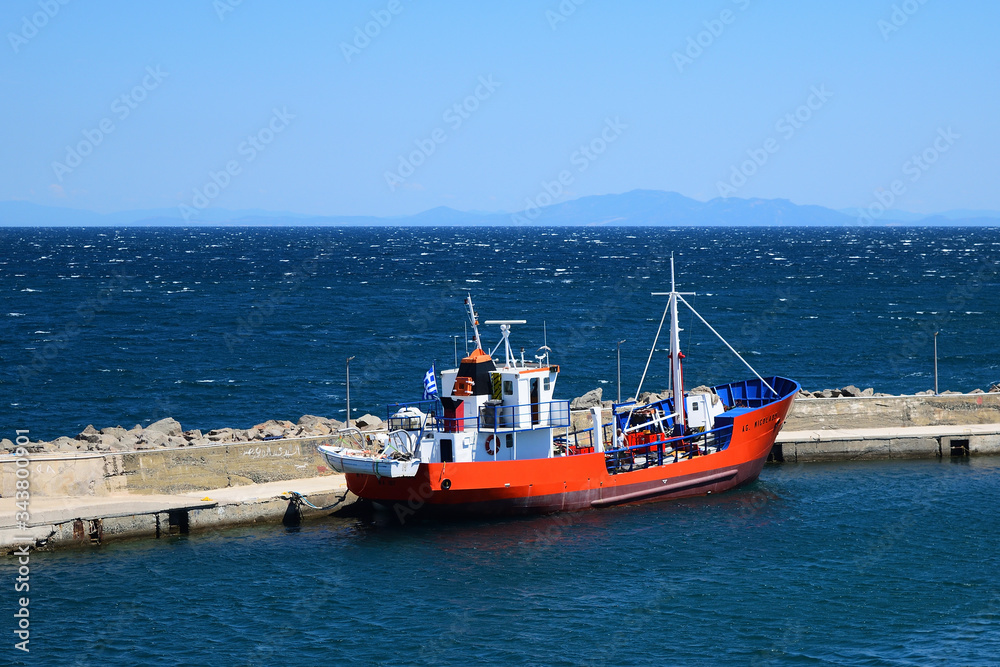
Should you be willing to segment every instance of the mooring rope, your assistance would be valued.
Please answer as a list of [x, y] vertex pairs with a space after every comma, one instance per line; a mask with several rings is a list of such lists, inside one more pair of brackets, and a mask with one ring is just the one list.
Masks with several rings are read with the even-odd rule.
[[303, 494], [293, 491], [288, 491], [287, 494], [291, 496], [293, 502], [304, 504], [309, 507], [317, 510], [324, 511], [331, 509], [342, 503], [346, 497], [346, 494], [334, 503], [325, 507], [319, 507], [311, 503]]

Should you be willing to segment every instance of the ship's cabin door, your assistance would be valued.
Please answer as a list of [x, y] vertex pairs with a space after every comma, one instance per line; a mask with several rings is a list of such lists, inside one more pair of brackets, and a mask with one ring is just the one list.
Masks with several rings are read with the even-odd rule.
[[539, 391], [539, 387], [538, 378], [530, 379], [531, 420], [533, 425], [537, 425], [540, 420]]
[[452, 439], [440, 439], [440, 445], [441, 461], [445, 463], [454, 461], [453, 454], [453, 443]]

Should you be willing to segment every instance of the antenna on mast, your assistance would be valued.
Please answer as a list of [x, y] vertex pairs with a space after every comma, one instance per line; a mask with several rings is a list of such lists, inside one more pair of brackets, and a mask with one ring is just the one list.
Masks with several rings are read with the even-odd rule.
[[476, 349], [482, 350], [482, 345], [478, 328], [479, 323], [474, 308], [471, 297], [471, 293], [470, 292], [465, 300], [468, 310], [474, 333]]
[[526, 320], [491, 320], [484, 323], [487, 324], [496, 324], [500, 325], [502, 340], [491, 353], [491, 357], [502, 344], [504, 346], [505, 352], [505, 368], [512, 367], [511, 359], [513, 358], [515, 362], [514, 365], [516, 368], [516, 360], [509, 342], [510, 325], [515, 324], [525, 324]]
[[671, 293], [676, 293], [675, 275], [674, 260], [674, 254], [675, 253], [671, 252]]
[[547, 344], [547, 332], [546, 323], [543, 319], [543, 346], [538, 349], [544, 354], [534, 356], [539, 362], [541, 365], [544, 361], [545, 366], [549, 364], [549, 354], [551, 351]]

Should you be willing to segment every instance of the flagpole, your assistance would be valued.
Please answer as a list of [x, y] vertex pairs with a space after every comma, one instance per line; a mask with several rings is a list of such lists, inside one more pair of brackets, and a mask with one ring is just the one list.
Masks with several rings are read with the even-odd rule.
[[350, 429], [350, 421], [351, 417], [350, 408], [350, 373], [349, 369], [350, 361], [354, 359], [356, 356], [351, 356], [346, 359], [346, 387], [347, 391], [346, 396], [346, 408], [347, 412], [346, 419], [346, 428]]

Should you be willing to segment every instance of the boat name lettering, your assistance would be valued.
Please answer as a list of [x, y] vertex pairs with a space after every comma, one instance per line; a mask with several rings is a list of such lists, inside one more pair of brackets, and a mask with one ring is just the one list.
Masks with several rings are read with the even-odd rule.
[[773, 413], [759, 420], [755, 421], [754, 426], [756, 428], [762, 425], [775, 421], [778, 417], [777, 413]]

